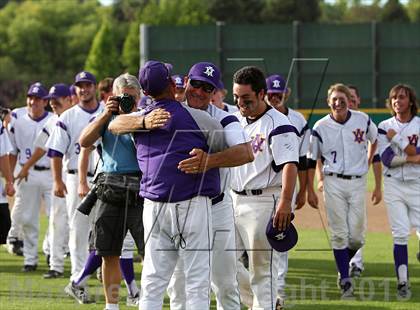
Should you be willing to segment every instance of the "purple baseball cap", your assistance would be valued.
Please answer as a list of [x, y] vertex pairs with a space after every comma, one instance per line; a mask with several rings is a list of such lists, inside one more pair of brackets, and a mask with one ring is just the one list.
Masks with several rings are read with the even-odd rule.
[[53, 85], [50, 89], [49, 92], [49, 93], [46, 97], [46, 99], [56, 99], [62, 97], [69, 97], [71, 96], [71, 92], [69, 87], [65, 84], [61, 83]]
[[267, 93], [284, 93], [287, 91], [286, 86], [286, 80], [280, 75], [271, 75], [266, 79], [267, 89]]
[[157, 61], [151, 60], [146, 62], [144, 66], [140, 69], [139, 74], [139, 81], [144, 93], [149, 96], [155, 96], [160, 94], [170, 83], [171, 79], [169, 71], [167, 67], [164, 63]]
[[170, 75], [171, 74], [172, 74], [173, 69], [173, 65], [170, 63], [164, 63], [164, 64], [168, 70]]
[[76, 93], [76, 89], [75, 85], [72, 84], [69, 88], [70, 90], [71, 95], [78, 95]]
[[31, 96], [43, 99], [48, 95], [48, 93], [44, 86], [39, 82], [36, 82], [29, 87], [27, 94], [27, 96]]
[[80, 71], [75, 77], [75, 81], [74, 85], [78, 86], [77, 85], [77, 84], [83, 82], [87, 82], [91, 83], [96, 84], [96, 80], [95, 76], [91, 73], [87, 71]]
[[172, 75], [172, 78], [176, 86], [176, 88], [185, 88], [184, 81], [184, 77], [181, 75]]
[[196, 80], [205, 82], [210, 84], [216, 88], [216, 89], [220, 87], [220, 80], [221, 76], [220, 71], [215, 65], [209, 62], [200, 62], [195, 64], [194, 64], [191, 68], [188, 74], [188, 78], [192, 80]]
[[[298, 240], [298, 234], [296, 229], [292, 223], [291, 223], [285, 231], [281, 231], [274, 227], [273, 226], [273, 218], [270, 218], [266, 228], [266, 233], [267, 239], [269, 243], [273, 249], [279, 252], [284, 252], [288, 251], [293, 248], [296, 244]], [[292, 212], [292, 221], [294, 217], [294, 215]]]

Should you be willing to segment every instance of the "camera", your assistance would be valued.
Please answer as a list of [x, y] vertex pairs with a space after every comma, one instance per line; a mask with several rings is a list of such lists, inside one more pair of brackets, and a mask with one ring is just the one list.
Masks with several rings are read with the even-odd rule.
[[96, 202], [98, 198], [97, 193], [98, 187], [95, 183], [86, 195], [82, 200], [77, 209], [79, 211], [85, 215], [89, 215]]
[[[133, 108], [136, 104], [136, 100], [135, 100], [134, 96], [125, 93], [115, 97], [115, 100], [118, 101], [119, 105], [119, 106], [124, 113], [125, 114], [127, 114], [131, 112]], [[115, 115], [119, 114], [118, 112], [114, 112]]]

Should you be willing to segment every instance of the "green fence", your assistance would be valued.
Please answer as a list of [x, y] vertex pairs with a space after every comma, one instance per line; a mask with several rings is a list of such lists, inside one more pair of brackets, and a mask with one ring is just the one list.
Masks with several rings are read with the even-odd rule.
[[[287, 77], [290, 70], [289, 84], [292, 89], [292, 96], [288, 104], [295, 108], [310, 109], [314, 103], [314, 108], [326, 108], [325, 99], [328, 86], [336, 82], [353, 84], [359, 87], [363, 106], [367, 108], [383, 108], [389, 89], [397, 83], [401, 82], [409, 84], [418, 89], [420, 85], [420, 24], [383, 24], [374, 22], [369, 24], [304, 24], [297, 22], [292, 24], [270, 25], [226, 25], [222, 24], [199, 26], [151, 26], [141, 25], [141, 63], [148, 59], [157, 59], [172, 63], [176, 73], [186, 74], [191, 65], [199, 61], [211, 61], [221, 68], [226, 89], [230, 90], [232, 85], [231, 79], [234, 72], [244, 65], [258, 65], [268, 74], [279, 73]], [[319, 98], [314, 100], [322, 78], [322, 72], [327, 64], [327, 69], [320, 91]], [[226, 101], [233, 101], [230, 95]]]

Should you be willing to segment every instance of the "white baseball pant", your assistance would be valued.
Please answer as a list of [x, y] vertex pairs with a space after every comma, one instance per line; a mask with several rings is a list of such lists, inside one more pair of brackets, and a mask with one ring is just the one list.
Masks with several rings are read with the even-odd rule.
[[363, 246], [365, 239], [365, 234], [367, 226], [367, 217], [365, 203], [366, 181], [366, 174], [360, 178], [350, 179], [344, 179], [334, 176], [325, 175], [324, 180], [324, 195], [325, 205], [329, 227], [331, 235], [331, 244], [334, 249], [343, 249], [348, 248], [356, 250]]
[[[240, 309], [240, 298], [237, 277], [237, 263], [235, 247], [235, 231], [232, 199], [229, 193], [225, 191], [223, 200], [211, 207], [213, 233], [212, 262], [211, 287], [216, 296], [217, 310]], [[183, 264], [180, 259], [176, 266], [168, 287], [167, 292], [170, 298], [170, 308], [174, 310], [181, 310], [186, 308], [185, 280]]]
[[145, 198], [143, 215], [145, 246], [145, 255], [141, 283], [141, 295], [139, 308], [143, 310], [153, 310], [162, 309], [164, 294], [174, 270], [178, 260], [183, 262], [185, 275], [186, 309], [209, 310], [210, 300], [211, 249], [212, 239], [211, 231], [212, 231], [211, 205], [210, 198], [199, 196], [187, 201], [182, 201], [175, 203], [168, 203], [154, 202]]
[[249, 272], [245, 268], [241, 262], [238, 262], [238, 279], [241, 298], [245, 305], [253, 295], [252, 310], [270, 310], [274, 309], [276, 303], [278, 267], [278, 255], [274, 255], [273, 251], [267, 240], [266, 233], [266, 226], [272, 216], [276, 201], [277, 201], [281, 191], [280, 187], [264, 189], [261, 195], [252, 196], [240, 195], [233, 192], [232, 195], [235, 214], [237, 253], [238, 260], [244, 251], [247, 251], [249, 259]]
[[411, 226], [418, 230], [420, 229], [420, 179], [407, 181], [398, 180], [398, 179], [390, 177], [384, 177], [384, 199], [387, 209], [388, 217], [391, 228], [394, 241], [394, 244], [402, 245], [406, 245], [408, 242]]
[[[11, 216], [12, 222], [18, 223], [14, 227], [22, 227], [24, 244], [23, 252], [24, 256], [24, 265], [36, 265], [38, 262], [38, 249], [39, 227], [39, 218], [41, 202], [43, 197], [46, 212], [50, 210], [52, 177], [50, 170], [41, 171], [37, 171], [30, 169], [27, 181], [23, 179], [20, 184], [16, 186], [16, 192], [15, 201]], [[9, 232], [9, 236], [13, 236], [14, 231]]]

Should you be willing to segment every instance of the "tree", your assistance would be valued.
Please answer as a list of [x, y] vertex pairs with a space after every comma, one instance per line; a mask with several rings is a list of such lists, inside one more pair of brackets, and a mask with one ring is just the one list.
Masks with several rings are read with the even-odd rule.
[[266, 4], [262, 11], [262, 20], [268, 23], [289, 23], [296, 20], [304, 22], [315, 22], [321, 17], [320, 0], [266, 0]]
[[420, 1], [416, 0], [410, 0], [407, 5], [407, 11], [411, 21], [414, 22], [420, 22]]
[[139, 48], [140, 42], [139, 26], [140, 26], [139, 22], [131, 22], [128, 34], [124, 43], [121, 61], [126, 71], [127, 71], [131, 74], [136, 75], [139, 68], [140, 56]]
[[112, 28], [111, 22], [106, 18], [104, 18], [101, 26], [94, 39], [85, 64], [85, 70], [89, 71], [95, 75], [98, 80], [102, 79], [109, 76], [117, 76], [120, 72], [120, 65], [118, 59], [118, 52], [116, 46], [115, 37]]
[[409, 18], [405, 9], [398, 0], [388, 0], [384, 7], [380, 16], [380, 20], [383, 22], [410, 22]]
[[229, 1], [223, 0], [211, 0], [209, 3], [208, 13], [214, 20], [219, 21], [223, 21], [229, 23], [257, 23], [261, 22], [261, 18], [260, 14], [262, 10], [264, 5], [264, 1], [258, 0], [250, 0], [246, 1], [236, 0]]

